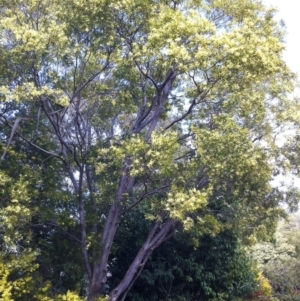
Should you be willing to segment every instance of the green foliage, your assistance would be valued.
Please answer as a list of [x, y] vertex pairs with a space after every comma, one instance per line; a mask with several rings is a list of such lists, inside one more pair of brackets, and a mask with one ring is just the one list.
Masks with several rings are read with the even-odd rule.
[[[175, 300], [179, 301], [190, 300], [234, 300], [248, 298], [257, 290], [256, 274], [251, 261], [243, 250], [234, 234], [230, 231], [226, 230], [213, 237], [207, 234], [199, 239], [186, 232], [179, 232], [169, 241], [156, 250], [146, 265], [139, 279], [133, 287], [128, 296], [128, 300]], [[124, 220], [120, 227], [120, 231], [116, 238], [115, 250], [112, 256], [110, 267], [111, 274], [110, 285], [114, 286], [123, 276], [123, 272], [133, 259], [149, 228], [149, 224], [143, 220], [140, 214], [136, 213]]]
[[[73, 241], [65, 240], [66, 233], [76, 235], [77, 227], [75, 222], [63, 211], [72, 204], [63, 203], [63, 199], [68, 193], [59, 192], [61, 184], [56, 182], [49, 172], [51, 169], [36, 166], [34, 160], [27, 164], [21, 164], [17, 166], [13, 163], [15, 159], [21, 163], [25, 158], [10, 151], [8, 160], [2, 164], [0, 187], [0, 198], [1, 202], [0, 217], [1, 222], [0, 237], [1, 246], [0, 261], [3, 268], [3, 286], [0, 293], [14, 301], [23, 300], [38, 300], [51, 301], [55, 290], [66, 294], [68, 290], [77, 291], [86, 287], [86, 283], [83, 284], [84, 272], [79, 263], [81, 259], [80, 248], [78, 242], [74, 245]], [[52, 203], [48, 200], [42, 203], [39, 201], [47, 199], [51, 194], [52, 200], [59, 199], [58, 203]], [[56, 214], [56, 221], [50, 219], [54, 209], [61, 212]], [[64, 229], [59, 227], [64, 225]]]
[[257, 262], [260, 269], [263, 270], [264, 274], [268, 279], [273, 289], [274, 296], [281, 300], [299, 300], [299, 284], [300, 276], [299, 272], [300, 264], [300, 259], [298, 251], [299, 239], [299, 228], [295, 227], [299, 218], [298, 214], [289, 217], [293, 220], [289, 222], [281, 223], [272, 242], [261, 243], [251, 248], [251, 253], [253, 257]]
[[50, 282], [44, 280], [40, 275], [38, 268], [39, 267], [36, 263], [36, 254], [28, 249], [20, 254], [11, 254], [9, 257], [1, 258], [0, 265], [1, 269], [0, 294], [1, 301], [19, 301], [23, 300], [42, 301], [61, 301], [65, 300], [72, 301], [81, 301], [82, 299], [75, 293], [68, 292], [65, 294], [57, 294], [55, 298], [51, 298], [51, 286]]
[[0, 300], [3, 301], [13, 301], [12, 297], [11, 299], [11, 294], [12, 286], [7, 280], [7, 279], [9, 275], [9, 271], [3, 263], [0, 263], [0, 271], [1, 275], [0, 282]]

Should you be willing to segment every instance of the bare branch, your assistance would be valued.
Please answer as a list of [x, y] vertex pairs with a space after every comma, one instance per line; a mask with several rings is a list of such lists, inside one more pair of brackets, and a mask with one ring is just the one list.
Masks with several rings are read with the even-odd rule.
[[7, 143], [6, 148], [1, 158], [1, 161], [3, 161], [10, 145], [13, 137], [15, 133], [20, 121], [23, 120], [28, 120], [32, 118], [17, 118], [14, 123], [15, 124], [11, 127], [12, 129], [11, 134], [9, 138]]
[[137, 201], [133, 204], [127, 208], [122, 211], [121, 214], [122, 216], [125, 212], [126, 213], [135, 207], [140, 203], [146, 198], [150, 196], [158, 193], [167, 188], [171, 186], [171, 184], [167, 184], [169, 185], [166, 185], [156, 189], [149, 192], [145, 191]]
[[144, 72], [143, 71], [138, 63], [134, 57], [133, 59], [137, 67], [143, 76], [151, 81], [155, 87], [158, 92], [161, 89], [157, 84], [156, 82], [151, 76]]
[[194, 99], [191, 104], [189, 108], [185, 114], [184, 114], [180, 117], [176, 119], [163, 129], [165, 130], [169, 129], [171, 127], [176, 123], [181, 121], [192, 112], [193, 108], [200, 102], [196, 102], [195, 99]]
[[110, 55], [108, 55], [107, 59], [104, 65], [101, 69], [101, 70], [92, 75], [85, 83], [78, 88], [77, 88], [72, 97], [72, 99], [73, 99], [78, 96], [81, 91], [90, 83], [105, 70], [106, 70], [106, 69], [109, 65], [109, 59]]
[[81, 240], [79, 239], [75, 236], [71, 234], [58, 224], [54, 222], [44, 222], [46, 223], [36, 224], [31, 225], [31, 227], [41, 227], [49, 225], [47, 226], [53, 226], [60, 229], [60, 230], [72, 239], [80, 244], [82, 244]]
[[81, 166], [79, 175], [78, 192], [78, 211], [80, 220], [81, 236], [81, 243], [82, 241], [81, 248], [82, 254], [89, 279], [90, 281], [92, 278], [92, 269], [91, 264], [89, 260], [89, 257], [87, 243], [87, 238], [86, 225], [85, 214], [83, 198], [82, 191], [83, 171], [83, 166], [82, 168]]
[[11, 135], [7, 144], [6, 149], [3, 154], [1, 158], [1, 161], [3, 161], [7, 152], [12, 139], [14, 135], [15, 134], [28, 143], [35, 148], [47, 154], [61, 159], [61, 157], [56, 153], [48, 151], [35, 144], [23, 136], [23, 135], [16, 131], [16, 129], [21, 119], [32, 119], [30, 118], [19, 118], [15, 121], [14, 126], [11, 126], [7, 121], [6, 123], [12, 130]]

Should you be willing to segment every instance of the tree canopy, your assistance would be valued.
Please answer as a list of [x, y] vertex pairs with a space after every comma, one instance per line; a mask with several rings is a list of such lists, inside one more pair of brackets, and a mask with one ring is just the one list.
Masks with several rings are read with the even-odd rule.
[[[283, 154], [274, 141], [276, 130], [295, 121], [297, 105], [286, 96], [293, 90], [295, 78], [282, 59], [284, 29], [273, 20], [274, 11], [266, 9], [259, 0], [181, 0], [177, 1], [145, 0], [108, 1], [104, 0], [0, 0], [0, 70], [1, 176], [1, 251], [3, 262], [10, 260], [16, 264], [4, 269], [1, 286], [8, 272], [12, 275], [11, 281], [21, 281], [26, 273], [36, 280], [32, 287], [39, 287], [43, 298], [64, 298], [59, 290], [67, 285], [50, 286], [49, 281], [71, 273], [76, 280], [76, 270], [72, 269], [72, 260], [81, 257], [86, 276], [86, 292], [78, 292], [89, 301], [94, 301], [105, 293], [114, 240], [120, 221], [135, 208], [152, 224], [139, 249], [116, 287], [110, 287], [109, 301], [124, 300], [143, 269], [153, 251], [179, 231], [190, 231], [200, 236], [206, 234], [215, 235], [224, 230], [234, 231], [244, 242], [252, 242], [271, 233], [282, 211], [277, 206], [284, 196], [269, 184], [276, 169], [275, 159]], [[65, 264], [51, 261], [52, 269], [47, 268], [47, 259], [43, 254], [55, 254], [57, 238], [65, 240], [60, 246], [66, 256]], [[17, 294], [16, 285], [3, 291], [5, 295]], [[74, 254], [74, 258], [67, 262], [67, 254]], [[18, 269], [21, 258], [28, 258]], [[30, 270], [28, 261], [37, 265]], [[24, 288], [24, 292], [33, 293], [33, 289]]]

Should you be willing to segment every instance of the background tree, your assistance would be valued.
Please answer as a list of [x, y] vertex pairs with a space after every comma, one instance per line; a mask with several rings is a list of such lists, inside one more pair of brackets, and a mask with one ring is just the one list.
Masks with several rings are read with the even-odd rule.
[[[153, 250], [172, 237], [177, 229], [216, 233], [222, 228], [219, 224], [228, 223], [228, 228], [241, 228], [246, 238], [267, 234], [280, 214], [277, 206], [282, 196], [268, 184], [273, 172], [272, 160], [280, 151], [273, 142], [272, 128], [293, 119], [294, 106], [285, 96], [292, 90], [294, 78], [282, 60], [282, 31], [273, 19], [273, 13], [256, 0], [208, 1], [121, 1], [83, 0], [43, 1], [30, 0], [12, 1], [0, 0], [0, 23], [1, 113], [2, 165], [13, 158], [40, 177], [36, 182], [30, 182], [36, 195], [25, 200], [23, 208], [12, 215], [27, 213], [33, 217], [24, 221], [27, 230], [48, 226], [47, 239], [53, 239], [51, 227], [62, 230], [79, 244], [89, 284], [87, 301], [93, 301], [105, 291], [108, 265], [115, 235], [122, 217], [138, 206], [144, 206], [144, 218], [152, 222], [152, 227], [121, 281], [110, 293], [109, 300], [123, 300], [141, 273]], [[17, 225], [3, 218], [6, 229], [14, 229]], [[10, 201], [3, 206], [3, 216], [9, 216]], [[43, 239], [41, 231], [34, 233], [39, 245]], [[14, 158], [14, 152], [18, 153], [24, 160]]]
[[299, 218], [298, 213], [289, 215], [289, 221], [282, 221], [277, 230], [273, 241], [261, 243], [251, 248], [251, 255], [257, 262], [260, 269], [262, 269], [265, 275], [269, 280], [274, 292], [274, 296], [281, 300], [300, 300], [299, 287], [299, 281], [300, 277], [299, 270], [300, 259], [299, 254], [299, 233]]

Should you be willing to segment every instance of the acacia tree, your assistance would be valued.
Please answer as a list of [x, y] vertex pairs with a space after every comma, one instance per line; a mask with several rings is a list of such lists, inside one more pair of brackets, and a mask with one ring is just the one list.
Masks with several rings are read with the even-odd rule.
[[[282, 59], [282, 30], [273, 19], [274, 11], [265, 9], [259, 1], [251, 0], [172, 1], [142, 0], [133, 1], [77, 0], [26, 0], [10, 1], [2, 0], [0, 9], [1, 55], [1, 117], [3, 147], [2, 166], [13, 152], [25, 153], [26, 163], [40, 173], [35, 206], [40, 209], [38, 225], [50, 223], [63, 229], [65, 221], [60, 216], [80, 226], [80, 237], [72, 237], [80, 244], [82, 256], [89, 282], [88, 301], [92, 301], [102, 294], [107, 281], [108, 261], [118, 224], [123, 215], [140, 205], [145, 217], [153, 222], [151, 230], [118, 286], [111, 290], [109, 300], [124, 300], [153, 251], [172, 236], [177, 229], [217, 232], [222, 221], [229, 227], [242, 228], [247, 235], [264, 233], [264, 225], [272, 225], [279, 212], [276, 208], [280, 198], [269, 185], [273, 170], [270, 162], [277, 150], [272, 139], [272, 128], [286, 121], [292, 114], [285, 94], [293, 88], [293, 77]], [[48, 186], [49, 173], [56, 185]], [[51, 188], [61, 190], [58, 194], [51, 195]], [[212, 201], [217, 205], [209, 206]]]

